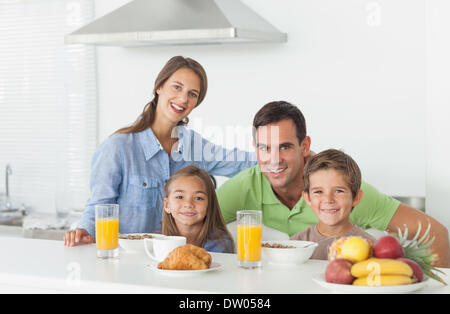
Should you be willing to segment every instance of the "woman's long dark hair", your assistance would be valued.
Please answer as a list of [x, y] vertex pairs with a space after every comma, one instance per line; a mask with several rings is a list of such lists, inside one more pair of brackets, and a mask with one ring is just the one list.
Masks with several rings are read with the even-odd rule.
[[[148, 128], [153, 124], [155, 115], [156, 108], [158, 101], [158, 95], [156, 92], [176, 71], [183, 68], [190, 69], [199, 76], [201, 83], [198, 99], [197, 106], [202, 102], [206, 94], [208, 85], [206, 72], [202, 66], [196, 61], [190, 58], [187, 58], [180, 56], [173, 57], [167, 62], [158, 75], [155, 81], [153, 92], [154, 98], [148, 103], [145, 106], [142, 113], [132, 125], [117, 130], [114, 134], [121, 133], [133, 133], [142, 131]], [[188, 120], [183, 120], [178, 123], [178, 125], [186, 125]]]

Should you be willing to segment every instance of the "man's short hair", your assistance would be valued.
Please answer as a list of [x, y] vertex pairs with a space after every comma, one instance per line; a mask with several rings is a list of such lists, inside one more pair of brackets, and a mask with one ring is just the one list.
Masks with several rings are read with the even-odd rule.
[[361, 186], [361, 171], [357, 164], [350, 156], [339, 150], [333, 149], [329, 149], [312, 156], [305, 166], [303, 174], [304, 190], [305, 192], [309, 193], [310, 185], [310, 176], [314, 173], [321, 170], [328, 170], [330, 169], [339, 171], [344, 175], [345, 179], [351, 190], [353, 198], [355, 198]]
[[253, 139], [256, 143], [256, 131], [259, 127], [278, 122], [287, 119], [291, 119], [296, 127], [296, 134], [300, 145], [306, 136], [306, 124], [305, 119], [301, 111], [295, 106], [285, 101], [275, 101], [267, 104], [262, 107], [256, 114], [253, 121]]

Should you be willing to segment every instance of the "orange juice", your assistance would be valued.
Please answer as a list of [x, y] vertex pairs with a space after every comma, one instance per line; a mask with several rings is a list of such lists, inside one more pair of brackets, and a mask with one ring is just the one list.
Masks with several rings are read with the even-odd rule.
[[104, 250], [110, 250], [118, 248], [118, 242], [119, 220], [117, 219], [106, 218], [104, 219], [96, 219], [96, 239], [97, 249]]
[[261, 245], [262, 225], [237, 225], [237, 248], [238, 260], [242, 261], [251, 262], [256, 262], [261, 260]]

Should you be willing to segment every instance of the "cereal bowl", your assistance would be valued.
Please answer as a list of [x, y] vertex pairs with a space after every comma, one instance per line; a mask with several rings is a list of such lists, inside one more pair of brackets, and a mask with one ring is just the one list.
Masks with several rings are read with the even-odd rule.
[[165, 236], [161, 234], [151, 233], [129, 233], [127, 234], [119, 234], [119, 246], [125, 250], [126, 252], [133, 253], [137, 253], [141, 252], [144, 253], [144, 238], [160, 238], [165, 237]]
[[271, 263], [284, 264], [294, 264], [303, 263], [307, 261], [312, 255], [314, 251], [318, 244], [314, 242], [294, 240], [275, 240], [273, 241], [263, 241], [262, 246], [262, 251], [264, 259]]

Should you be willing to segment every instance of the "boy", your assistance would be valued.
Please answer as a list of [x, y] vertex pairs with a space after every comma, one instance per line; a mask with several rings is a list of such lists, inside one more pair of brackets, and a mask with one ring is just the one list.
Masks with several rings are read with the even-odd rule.
[[290, 240], [303, 240], [307, 241], [318, 242], [319, 244], [311, 258], [314, 259], [327, 259], [329, 245], [337, 238], [345, 236], [360, 236], [373, 242], [376, 240], [357, 226], [351, 223], [349, 217], [352, 210], [362, 199], [363, 193], [360, 188], [361, 184], [361, 173], [359, 168], [355, 161], [349, 156], [341, 151], [333, 149], [328, 149], [312, 157], [305, 167], [303, 176], [304, 186], [302, 195], [307, 204], [311, 207], [314, 213], [319, 220], [318, 224], [310, 227], [292, 236]]

